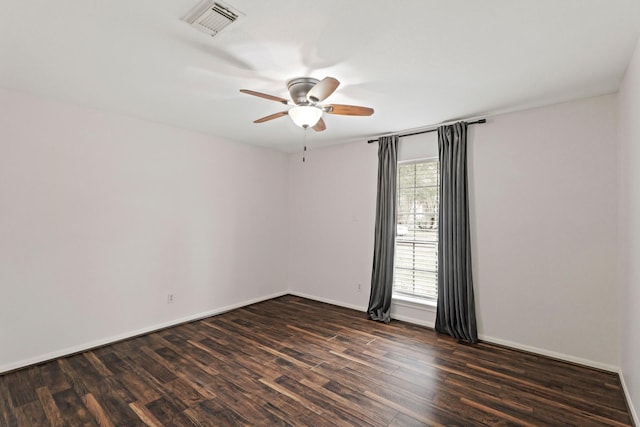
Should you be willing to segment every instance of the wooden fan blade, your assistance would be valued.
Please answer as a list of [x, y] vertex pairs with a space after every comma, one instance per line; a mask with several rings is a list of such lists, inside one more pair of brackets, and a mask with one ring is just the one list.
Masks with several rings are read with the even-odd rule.
[[262, 123], [271, 120], [288, 115], [288, 111], [283, 111], [281, 112], [275, 113], [261, 118], [254, 121], [253, 123]]
[[326, 77], [320, 81], [311, 88], [307, 94], [307, 100], [313, 103], [321, 102], [332, 94], [336, 90], [340, 83], [337, 79], [330, 77]]
[[316, 125], [315, 125], [311, 128], [317, 132], [325, 131], [324, 130], [326, 129], [326, 125], [323, 119], [321, 118], [320, 118]]
[[263, 93], [245, 89], [240, 89], [240, 92], [251, 95], [278, 102], [285, 104], [288, 104], [289, 102], [288, 100], [283, 98]]
[[347, 105], [333, 104], [326, 106], [326, 112], [330, 114], [344, 115], [359, 116], [370, 116], [374, 113], [374, 109], [367, 107]]

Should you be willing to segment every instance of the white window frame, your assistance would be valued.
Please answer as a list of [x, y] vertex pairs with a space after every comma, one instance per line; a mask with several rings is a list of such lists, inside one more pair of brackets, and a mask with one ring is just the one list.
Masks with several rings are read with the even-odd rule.
[[[403, 305], [409, 307], [415, 307], [424, 306], [435, 307], [437, 303], [437, 295], [435, 299], [398, 292], [395, 290], [396, 270], [395, 260], [398, 258], [394, 257], [394, 288], [392, 294], [392, 298], [396, 304]], [[399, 172], [400, 174], [400, 166], [422, 163], [433, 162], [437, 163], [439, 161], [438, 157], [428, 157], [424, 158], [414, 159], [398, 162], [398, 184], [400, 181]], [[397, 194], [396, 199], [396, 206], [398, 209], [398, 205]], [[436, 279], [438, 272], [438, 268], [436, 264]], [[436, 242], [436, 258], [437, 256], [437, 240]], [[396, 222], [396, 231], [398, 225]], [[436, 289], [437, 287], [437, 280], [436, 282]], [[437, 185], [439, 186], [439, 180]], [[397, 241], [398, 236], [396, 236]]]

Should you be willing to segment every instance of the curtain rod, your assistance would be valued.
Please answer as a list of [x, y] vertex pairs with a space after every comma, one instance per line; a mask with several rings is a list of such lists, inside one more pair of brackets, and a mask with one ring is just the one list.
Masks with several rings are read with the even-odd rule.
[[[438, 127], [434, 128], [421, 131], [406, 134], [402, 134], [398, 136], [400, 137], [405, 137], [437, 131]], [[486, 119], [480, 119], [473, 121], [467, 122], [468, 125], [477, 124], [481, 124], [486, 123]], [[373, 140], [368, 140], [368, 143], [378, 142], [380, 140], [378, 139], [371, 139]]]

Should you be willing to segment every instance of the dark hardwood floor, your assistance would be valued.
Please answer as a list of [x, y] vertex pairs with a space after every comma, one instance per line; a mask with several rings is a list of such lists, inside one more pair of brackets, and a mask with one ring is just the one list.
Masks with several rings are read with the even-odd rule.
[[279, 425], [310, 426], [419, 426], [426, 425], [625, 426], [632, 425], [617, 375], [482, 343], [474, 346], [464, 345], [430, 330], [397, 321], [387, 325], [367, 320], [363, 313], [291, 296], [286, 296], [222, 314], [0, 376], [0, 426], [213, 426], [236, 425], [266, 426]]

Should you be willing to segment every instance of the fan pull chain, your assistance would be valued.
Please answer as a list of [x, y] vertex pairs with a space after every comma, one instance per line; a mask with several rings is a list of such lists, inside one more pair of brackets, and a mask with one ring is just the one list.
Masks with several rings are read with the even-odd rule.
[[304, 147], [303, 151], [302, 162], [305, 163], [306, 161], [307, 143], [307, 132], [308, 126], [305, 126], [304, 129]]

